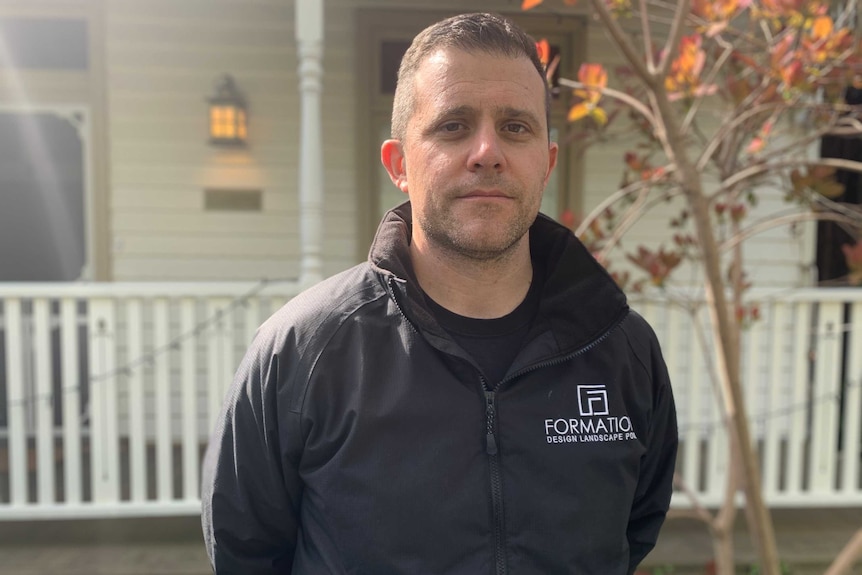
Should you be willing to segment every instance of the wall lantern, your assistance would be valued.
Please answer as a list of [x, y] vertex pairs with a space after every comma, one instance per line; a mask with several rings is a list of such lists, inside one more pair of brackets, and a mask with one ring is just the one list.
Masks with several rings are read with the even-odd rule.
[[237, 87], [233, 78], [229, 75], [225, 75], [217, 82], [215, 94], [208, 99], [209, 105], [209, 124], [210, 144], [224, 146], [246, 146], [248, 133], [247, 122], [247, 109], [245, 99]]

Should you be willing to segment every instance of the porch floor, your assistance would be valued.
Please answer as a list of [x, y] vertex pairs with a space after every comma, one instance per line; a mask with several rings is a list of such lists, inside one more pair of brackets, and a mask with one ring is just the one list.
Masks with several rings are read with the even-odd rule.
[[[48, 572], [57, 575], [208, 575], [210, 571], [204, 550], [198, 517], [166, 518], [6, 522], [0, 523], [0, 570], [5, 575], [43, 575]], [[822, 574], [824, 568], [862, 525], [862, 509], [782, 509], [773, 511], [781, 558], [790, 566], [792, 575]], [[703, 575], [703, 566], [711, 559], [711, 543], [703, 525], [691, 519], [672, 519], [667, 522], [656, 548], [644, 563], [644, 568], [674, 565], [673, 575]], [[744, 518], [740, 515], [737, 522], [736, 541], [739, 562], [744, 565], [754, 560], [753, 548], [748, 541]], [[862, 574], [861, 560], [851, 573]]]

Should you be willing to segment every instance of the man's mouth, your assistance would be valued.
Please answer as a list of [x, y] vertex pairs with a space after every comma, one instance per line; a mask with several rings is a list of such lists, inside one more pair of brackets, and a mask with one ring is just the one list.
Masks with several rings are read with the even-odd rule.
[[503, 192], [499, 190], [474, 190], [461, 197], [469, 199], [509, 199], [509, 196]]

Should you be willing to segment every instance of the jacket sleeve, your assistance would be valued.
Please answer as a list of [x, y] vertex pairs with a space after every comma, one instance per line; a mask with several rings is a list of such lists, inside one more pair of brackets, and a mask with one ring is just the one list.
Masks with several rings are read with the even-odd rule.
[[655, 545], [671, 499], [678, 441], [678, 433], [675, 406], [666, 366], [654, 335], [652, 335], [650, 361], [654, 394], [652, 415], [648, 435], [647, 451], [642, 457], [638, 484], [627, 528], [630, 556], [628, 573], [633, 574], [639, 564]]
[[253, 345], [239, 368], [207, 450], [202, 476], [202, 524], [206, 548], [215, 575], [270, 575], [291, 573], [297, 538], [299, 505], [301, 486], [297, 468], [299, 456], [294, 457], [281, 444], [285, 435], [291, 433], [299, 434], [298, 417], [289, 410], [280, 414], [277, 393], [279, 378], [279, 357]]

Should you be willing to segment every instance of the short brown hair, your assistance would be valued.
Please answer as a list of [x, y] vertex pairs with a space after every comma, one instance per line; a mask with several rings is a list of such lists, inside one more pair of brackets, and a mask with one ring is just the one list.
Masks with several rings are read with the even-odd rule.
[[404, 55], [399, 68], [391, 121], [391, 133], [393, 138], [403, 140], [408, 122], [414, 110], [415, 96], [413, 88], [415, 73], [424, 59], [437, 50], [444, 48], [455, 48], [470, 52], [482, 51], [491, 54], [498, 54], [513, 58], [526, 57], [533, 63], [545, 87], [546, 126], [549, 130], [550, 116], [550, 91], [545, 80], [545, 71], [537, 52], [536, 41], [512, 21], [498, 14], [484, 13], [473, 13], [455, 16], [438, 22], [428, 27], [417, 35]]

